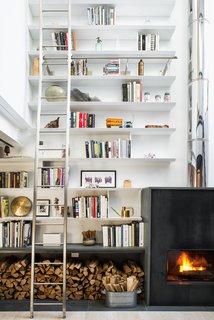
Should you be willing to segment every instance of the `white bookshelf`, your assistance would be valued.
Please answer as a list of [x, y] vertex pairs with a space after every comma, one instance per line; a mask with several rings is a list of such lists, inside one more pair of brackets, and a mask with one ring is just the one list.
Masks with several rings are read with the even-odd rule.
[[[106, 86], [104, 85], [110, 86], [117, 85], [121, 83], [123, 81], [129, 82], [130, 81], [138, 81], [142, 80], [144, 86], [149, 87], [160, 87], [158, 88], [165, 87], [169, 87], [172, 85], [176, 78], [175, 76], [121, 76], [117, 75], [119, 76], [71, 76], [70, 79], [72, 82], [73, 86], [78, 86], [76, 85], [83, 86], [81, 85], [94, 86]], [[59, 76], [51, 78], [51, 76], [46, 76], [43, 81], [48, 83], [53, 82], [66, 81], [66, 78], [63, 76]], [[31, 85], [38, 86], [39, 81], [39, 77], [33, 76], [29, 76], [29, 81]]]
[[[96, 102], [82, 102], [72, 101], [71, 103], [72, 107], [74, 107], [76, 111], [100, 111], [104, 112], [108, 110], [109, 111], [116, 111], [114, 110], [123, 111], [130, 111], [130, 110], [138, 112], [168, 112], [172, 110], [175, 106], [177, 102], [170, 102], [166, 103], [162, 102], [102, 102], [104, 101]], [[47, 112], [51, 110], [54, 111], [57, 111], [59, 107], [61, 111], [65, 110], [66, 104], [62, 102], [55, 103], [47, 102], [43, 102], [42, 107], [43, 105], [43, 109]], [[29, 106], [32, 111], [37, 111], [37, 101], [31, 103], [30, 101]]]

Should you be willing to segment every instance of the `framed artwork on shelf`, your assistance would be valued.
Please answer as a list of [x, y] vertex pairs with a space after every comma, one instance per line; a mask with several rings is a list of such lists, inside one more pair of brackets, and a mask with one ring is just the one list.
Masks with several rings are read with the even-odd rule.
[[114, 170], [81, 170], [81, 176], [80, 183], [81, 187], [90, 188], [116, 188], [116, 171]]
[[48, 217], [50, 214], [50, 200], [48, 199], [38, 199], [37, 202], [37, 209], [36, 216], [41, 217]]

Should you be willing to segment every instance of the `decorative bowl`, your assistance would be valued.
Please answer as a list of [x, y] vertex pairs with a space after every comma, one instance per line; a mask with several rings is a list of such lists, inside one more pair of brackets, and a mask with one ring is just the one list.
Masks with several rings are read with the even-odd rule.
[[83, 239], [83, 245], [88, 246], [92, 246], [96, 244], [96, 239]]
[[56, 85], [50, 85], [45, 91], [45, 96], [47, 100], [47, 101], [52, 102], [61, 102], [66, 100], [66, 93], [63, 87]]

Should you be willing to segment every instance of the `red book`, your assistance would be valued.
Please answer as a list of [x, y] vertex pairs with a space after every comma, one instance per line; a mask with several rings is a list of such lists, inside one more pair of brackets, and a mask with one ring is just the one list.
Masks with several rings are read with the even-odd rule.
[[96, 197], [94, 196], [92, 196], [92, 217], [95, 218], [96, 218], [96, 201], [95, 203]]
[[88, 116], [87, 112], [84, 112], [83, 115], [83, 128], [87, 128], [87, 120]]
[[79, 114], [79, 128], [83, 128], [84, 127], [83, 124], [83, 114], [81, 111]]

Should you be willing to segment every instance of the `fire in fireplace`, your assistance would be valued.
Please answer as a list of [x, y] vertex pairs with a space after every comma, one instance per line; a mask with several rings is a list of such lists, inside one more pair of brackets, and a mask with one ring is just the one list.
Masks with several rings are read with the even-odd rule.
[[207, 250], [186, 250], [188, 251], [169, 250], [167, 256], [167, 280], [170, 281], [214, 281], [214, 264], [213, 251]]

